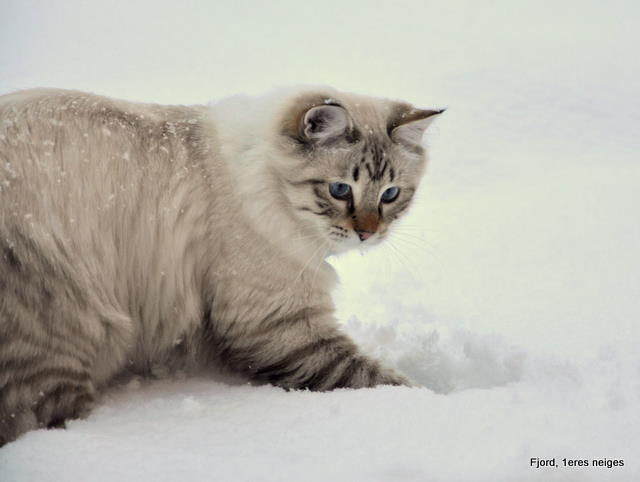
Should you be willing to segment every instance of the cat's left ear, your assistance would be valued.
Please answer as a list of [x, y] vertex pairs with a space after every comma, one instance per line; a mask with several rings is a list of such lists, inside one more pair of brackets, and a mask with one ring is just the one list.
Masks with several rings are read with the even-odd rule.
[[341, 105], [321, 105], [310, 108], [304, 115], [301, 120], [300, 131], [303, 137], [307, 140], [318, 143], [322, 143], [336, 139], [343, 136], [352, 130], [353, 126], [351, 118], [346, 110]]
[[436, 117], [438, 115], [443, 113], [446, 109], [436, 110], [427, 110], [411, 108], [399, 112], [392, 119], [389, 126], [389, 134], [392, 140], [399, 143], [412, 146], [420, 145], [424, 133]]

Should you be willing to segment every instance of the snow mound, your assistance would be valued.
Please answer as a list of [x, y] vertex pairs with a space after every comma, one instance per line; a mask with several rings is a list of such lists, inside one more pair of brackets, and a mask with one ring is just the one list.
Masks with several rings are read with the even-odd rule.
[[357, 317], [353, 317], [345, 324], [345, 329], [367, 353], [402, 372], [418, 385], [426, 387], [438, 393], [446, 393], [472, 388], [490, 388], [518, 381], [523, 378], [527, 356], [524, 351], [511, 346], [496, 336], [476, 334], [466, 330], [449, 330], [445, 327], [438, 328], [429, 328], [408, 322], [391, 321], [387, 324], [362, 323]]

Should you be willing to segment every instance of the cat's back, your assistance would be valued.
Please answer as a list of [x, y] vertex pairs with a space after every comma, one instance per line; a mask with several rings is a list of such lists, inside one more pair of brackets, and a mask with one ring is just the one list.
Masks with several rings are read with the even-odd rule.
[[[0, 152], [3, 156], [2, 160], [16, 165], [21, 164], [21, 168], [52, 168], [65, 161], [68, 168], [81, 167], [72, 161], [97, 161], [94, 165], [117, 164], [121, 161], [132, 161], [121, 164], [134, 166], [145, 158], [150, 158], [165, 148], [175, 150], [179, 145], [189, 141], [205, 117], [205, 109], [201, 106], [169, 106], [125, 101], [73, 90], [53, 89], [30, 89], [0, 96]], [[127, 147], [138, 148], [136, 152], [116, 152], [118, 148], [126, 149]], [[194, 127], [190, 136], [189, 125]], [[140, 150], [143, 146], [148, 149], [144, 152]]]
[[146, 120], [146, 125], [164, 122], [179, 122], [190, 118], [199, 120], [206, 107], [198, 105], [189, 106], [177, 105], [167, 105], [129, 101], [76, 90], [51, 88], [33, 88], [0, 95], [0, 118], [2, 122], [1, 130], [6, 132], [12, 124], [16, 127], [21, 127], [16, 122], [36, 123], [41, 120], [45, 124], [61, 126], [58, 122], [67, 121], [72, 122], [76, 121], [78, 126], [89, 126], [84, 122], [91, 121], [98, 123], [120, 121], [122, 127], [142, 127], [142, 122], [135, 122]]
[[[122, 346], [130, 346], [131, 319], [150, 333], [158, 333], [154, 326], [174, 310], [180, 310], [186, 323], [199, 315], [199, 266], [196, 261], [206, 247], [201, 240], [207, 235], [211, 192], [209, 171], [214, 162], [204, 131], [207, 120], [207, 109], [202, 106], [168, 106], [127, 102], [75, 91], [48, 89], [37, 89], [0, 96], [0, 297], [8, 309], [39, 309], [54, 303], [75, 314], [81, 308], [96, 317], [93, 324], [83, 315], [83, 328], [98, 336], [106, 323], [123, 341]], [[114, 365], [107, 360], [117, 344], [104, 347], [104, 360], [96, 364], [102, 374], [98, 378], [107, 377]], [[17, 317], [0, 309], [0, 337], [17, 328], [9, 322]], [[146, 356], [159, 346], [159, 340], [141, 337], [140, 356]], [[172, 341], [184, 326], [176, 322], [166, 337]]]
[[[14, 259], [42, 261], [40, 271], [53, 264], [83, 272], [92, 279], [104, 279], [101, 285], [124, 287], [120, 299], [126, 301], [137, 288], [126, 290], [127, 284], [146, 286], [139, 278], [151, 272], [151, 267], [159, 266], [159, 253], [182, 252], [198, 230], [176, 228], [178, 222], [192, 226], [208, 205], [204, 200], [208, 177], [200, 172], [209, 154], [205, 151], [202, 131], [206, 116], [205, 108], [198, 106], [168, 106], [128, 102], [76, 91], [51, 89], [36, 89], [0, 96], [0, 253], [0, 275], [11, 270], [9, 262]], [[141, 300], [149, 294], [145, 292], [135, 295]], [[176, 267], [163, 267], [168, 274]]]
[[169, 106], [128, 102], [72, 90], [48, 89], [33, 89], [0, 96], [0, 211], [10, 209], [17, 215], [36, 216], [39, 207], [45, 208], [50, 217], [59, 212], [67, 217], [75, 211], [89, 209], [96, 214], [108, 208], [118, 199], [142, 195], [144, 191], [162, 184], [184, 165], [188, 164], [194, 148], [199, 142], [205, 112], [203, 107]]
[[37, 146], [44, 136], [55, 137], [65, 133], [72, 136], [68, 140], [72, 140], [74, 130], [81, 129], [85, 137], [93, 134], [92, 128], [115, 124], [130, 131], [142, 127], [140, 121], [146, 119], [146, 124], [152, 124], [164, 120], [170, 120], [170, 110], [164, 106], [123, 101], [80, 91], [48, 88], [37, 88], [0, 95], [0, 144], [5, 150], [9, 147], [30, 142], [32, 146]]

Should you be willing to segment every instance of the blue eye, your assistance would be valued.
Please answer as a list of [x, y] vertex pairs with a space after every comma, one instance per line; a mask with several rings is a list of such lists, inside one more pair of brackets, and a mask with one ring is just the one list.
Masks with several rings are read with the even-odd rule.
[[382, 202], [388, 203], [392, 202], [397, 198], [400, 191], [401, 190], [397, 187], [393, 187], [386, 189], [383, 193], [381, 197]]
[[330, 193], [334, 198], [342, 200], [346, 199], [350, 196], [351, 192], [351, 187], [347, 184], [338, 182], [330, 183], [329, 189]]

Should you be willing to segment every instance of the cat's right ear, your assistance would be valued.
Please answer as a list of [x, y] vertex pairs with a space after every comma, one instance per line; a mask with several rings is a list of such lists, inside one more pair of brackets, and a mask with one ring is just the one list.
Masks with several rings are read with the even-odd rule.
[[320, 105], [310, 108], [301, 119], [299, 129], [300, 136], [307, 141], [320, 144], [323, 144], [340, 138], [352, 131], [353, 127], [352, 121], [346, 109], [338, 105]]
[[391, 139], [398, 143], [403, 144], [409, 147], [420, 145], [424, 133], [436, 116], [443, 113], [446, 109], [434, 110], [415, 109], [409, 106], [399, 111], [388, 127]]

